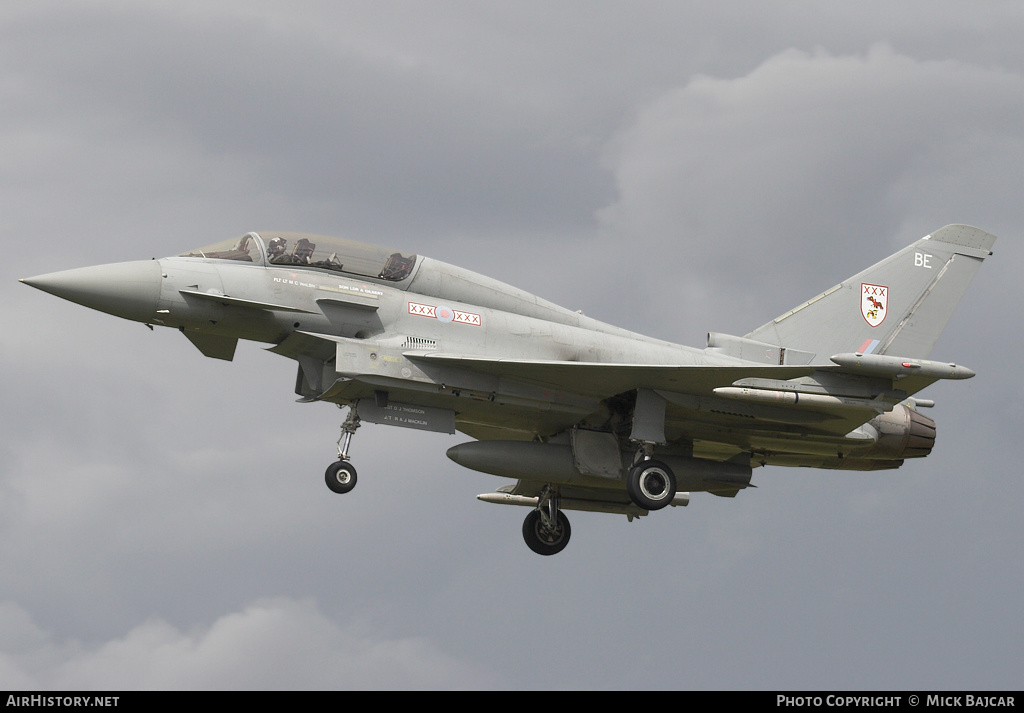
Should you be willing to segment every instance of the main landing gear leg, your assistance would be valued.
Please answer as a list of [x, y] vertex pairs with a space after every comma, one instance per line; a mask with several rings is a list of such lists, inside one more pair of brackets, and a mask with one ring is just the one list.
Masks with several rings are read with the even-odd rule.
[[666, 443], [665, 428], [666, 400], [653, 389], [641, 388], [637, 390], [630, 440], [639, 445], [631, 467], [626, 475], [626, 490], [632, 502], [643, 509], [651, 511], [663, 508], [673, 501], [676, 490], [676, 481], [672, 471], [665, 463], [652, 459], [655, 445]]
[[325, 480], [327, 487], [336, 493], [342, 494], [350, 491], [355, 487], [357, 480], [356, 468], [350, 463], [348, 453], [352, 438], [361, 423], [355, 406], [350, 406], [347, 417], [341, 427], [341, 434], [338, 440], [338, 460], [330, 465], [325, 471]]
[[537, 507], [528, 514], [523, 525], [523, 536], [528, 547], [535, 553], [546, 556], [555, 554], [563, 550], [571, 537], [571, 528], [567, 517], [558, 507], [557, 491], [547, 485], [541, 494]]

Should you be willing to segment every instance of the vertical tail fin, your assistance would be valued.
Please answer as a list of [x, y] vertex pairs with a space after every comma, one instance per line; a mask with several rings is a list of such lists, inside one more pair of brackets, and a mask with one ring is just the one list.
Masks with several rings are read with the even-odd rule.
[[940, 229], [746, 335], [747, 339], [814, 353], [814, 363], [827, 363], [830, 355], [843, 352], [889, 354], [911, 358], [927, 358], [981, 263], [987, 257], [996, 238], [982, 230], [964, 225], [949, 225]]

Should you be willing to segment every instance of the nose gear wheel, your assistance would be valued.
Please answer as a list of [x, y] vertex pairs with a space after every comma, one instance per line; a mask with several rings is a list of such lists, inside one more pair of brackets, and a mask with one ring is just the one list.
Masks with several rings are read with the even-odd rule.
[[341, 427], [341, 434], [338, 440], [338, 460], [330, 465], [325, 472], [325, 481], [328, 488], [336, 493], [342, 494], [347, 493], [355, 487], [357, 480], [356, 468], [350, 463], [348, 453], [353, 435], [360, 425], [360, 420], [355, 406], [350, 406], [347, 416]]
[[325, 472], [325, 480], [327, 487], [336, 493], [343, 494], [349, 492], [355, 487], [357, 480], [356, 470], [352, 464], [346, 461], [338, 461], [329, 465]]

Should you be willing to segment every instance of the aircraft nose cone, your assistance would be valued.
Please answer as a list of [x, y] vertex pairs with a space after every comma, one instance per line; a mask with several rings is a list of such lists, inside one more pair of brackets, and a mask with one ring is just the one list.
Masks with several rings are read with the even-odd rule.
[[46, 274], [20, 280], [24, 283], [59, 297], [93, 309], [128, 319], [143, 322], [152, 320], [158, 307], [162, 277], [159, 261], [151, 260], [93, 266]]

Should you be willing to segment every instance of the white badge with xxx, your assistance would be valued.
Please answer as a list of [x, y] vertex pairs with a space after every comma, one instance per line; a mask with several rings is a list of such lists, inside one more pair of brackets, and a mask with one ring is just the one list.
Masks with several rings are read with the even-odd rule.
[[888, 287], [880, 285], [861, 283], [861, 314], [871, 327], [876, 327], [883, 322], [886, 316], [888, 297]]

